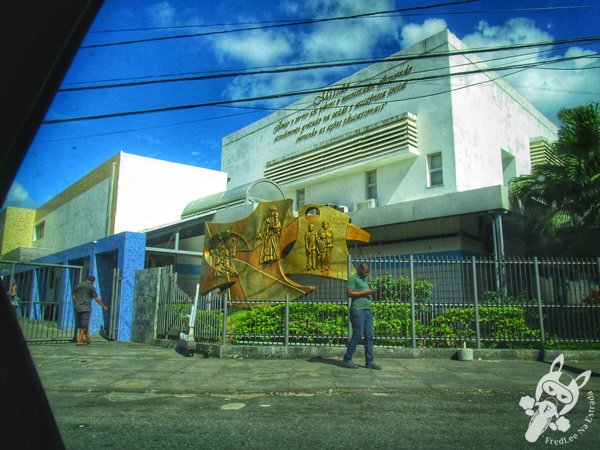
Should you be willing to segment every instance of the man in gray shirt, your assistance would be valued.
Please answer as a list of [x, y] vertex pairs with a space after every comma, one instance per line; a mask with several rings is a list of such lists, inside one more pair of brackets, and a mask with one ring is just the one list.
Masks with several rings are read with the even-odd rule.
[[[88, 329], [91, 311], [91, 300], [94, 299], [106, 312], [108, 308], [99, 297], [93, 285], [95, 281], [95, 277], [93, 275], [89, 275], [85, 281], [77, 285], [72, 296], [74, 307], [77, 316], [79, 328], [76, 343], [78, 345], [87, 345], [91, 343]], [[85, 342], [83, 339], [85, 336]]]

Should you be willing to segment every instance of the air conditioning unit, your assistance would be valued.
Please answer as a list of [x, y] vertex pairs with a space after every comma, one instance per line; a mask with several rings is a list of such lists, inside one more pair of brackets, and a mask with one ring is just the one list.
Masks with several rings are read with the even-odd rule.
[[367, 200], [359, 202], [357, 202], [357, 209], [358, 211], [377, 207], [377, 203], [376, 199], [367, 199]]
[[330, 207], [339, 211], [343, 213], [348, 213], [349, 211], [349, 207], [344, 205], [339, 205], [331, 203], [327, 203], [326, 206]]

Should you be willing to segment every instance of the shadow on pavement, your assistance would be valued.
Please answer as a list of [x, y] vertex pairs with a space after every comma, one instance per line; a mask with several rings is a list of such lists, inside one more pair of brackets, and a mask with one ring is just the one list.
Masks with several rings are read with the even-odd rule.
[[319, 363], [337, 366], [340, 367], [345, 367], [345, 366], [341, 360], [337, 359], [327, 358], [320, 356], [315, 356], [317, 357], [312, 357], [306, 360], [307, 362], [314, 363]]

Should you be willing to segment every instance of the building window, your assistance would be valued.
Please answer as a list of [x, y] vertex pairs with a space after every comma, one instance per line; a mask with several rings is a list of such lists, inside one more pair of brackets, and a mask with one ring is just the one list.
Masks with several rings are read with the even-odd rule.
[[35, 224], [34, 233], [34, 241], [38, 240], [44, 237], [45, 223], [45, 221], [43, 221], [36, 225]]
[[429, 187], [438, 186], [443, 185], [442, 160], [442, 156], [440, 152], [436, 154], [430, 155], [429, 154], [428, 159]]
[[300, 189], [296, 191], [296, 209], [298, 209], [305, 204], [305, 191], [304, 189]]
[[375, 169], [374, 171], [370, 171], [366, 173], [366, 199], [377, 199], [377, 175]]

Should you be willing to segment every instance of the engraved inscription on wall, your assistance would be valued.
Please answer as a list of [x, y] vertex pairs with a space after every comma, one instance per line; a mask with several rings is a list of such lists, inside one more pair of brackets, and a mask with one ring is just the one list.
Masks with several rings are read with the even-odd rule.
[[273, 129], [274, 143], [295, 137], [295, 144], [302, 143], [320, 135], [325, 136], [334, 131], [369, 116], [380, 113], [388, 104], [389, 98], [406, 89], [408, 81], [400, 81], [402, 77], [411, 73], [413, 68], [410, 64], [402, 69], [384, 76], [374, 82], [352, 86], [348, 83], [335, 86], [316, 96], [313, 101], [313, 109], [309, 111], [277, 121]]

